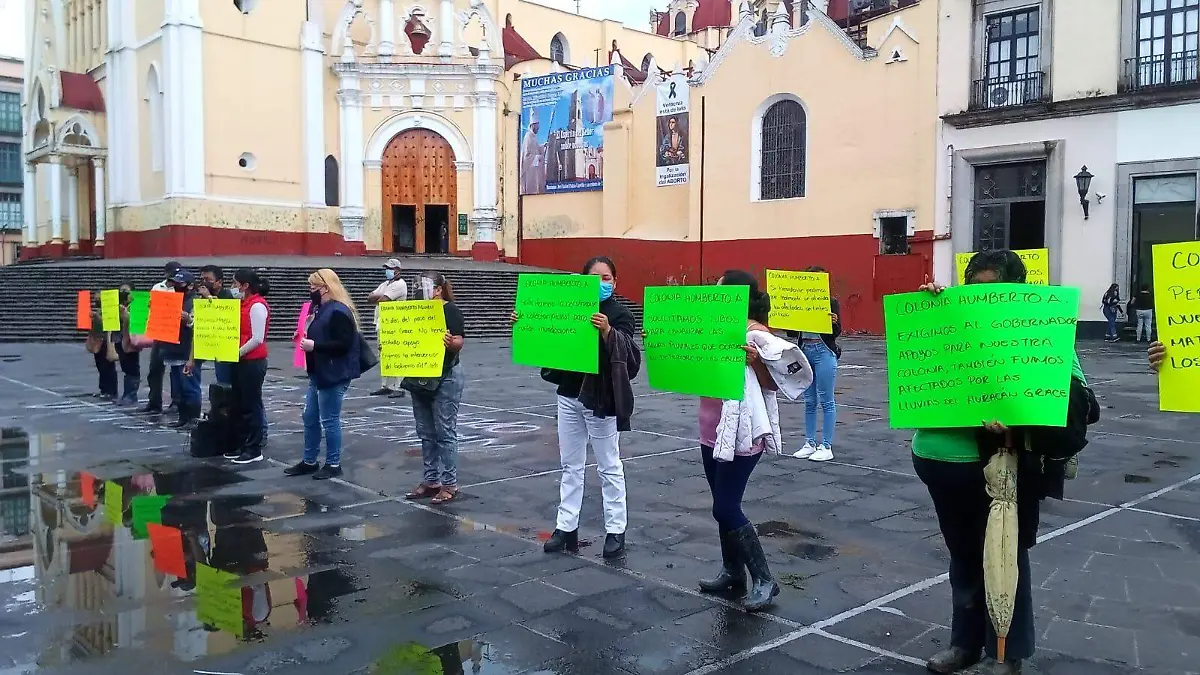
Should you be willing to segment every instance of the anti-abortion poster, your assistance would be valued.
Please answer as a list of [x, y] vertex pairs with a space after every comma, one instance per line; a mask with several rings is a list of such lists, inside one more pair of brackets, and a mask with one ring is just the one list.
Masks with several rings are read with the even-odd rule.
[[601, 190], [603, 185], [603, 125], [612, 120], [612, 109], [614, 92], [613, 67], [608, 66], [522, 79], [521, 106], [520, 194], [525, 195], [580, 191]]
[[671, 75], [657, 86], [656, 183], [658, 187], [687, 184], [689, 180], [690, 173], [688, 140], [689, 136], [689, 88], [686, 75], [679, 73]]

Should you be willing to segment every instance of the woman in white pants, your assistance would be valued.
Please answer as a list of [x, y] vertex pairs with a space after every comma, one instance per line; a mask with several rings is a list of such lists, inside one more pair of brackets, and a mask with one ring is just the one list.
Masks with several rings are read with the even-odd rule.
[[[590, 320], [598, 332], [599, 373], [595, 375], [548, 369], [542, 371], [542, 378], [557, 386], [557, 423], [562, 469], [559, 504], [555, 531], [543, 547], [547, 553], [578, 551], [578, 528], [583, 499], [587, 445], [591, 444], [601, 480], [606, 537], [603, 554], [606, 558], [620, 557], [625, 552], [625, 532], [627, 524], [626, 488], [619, 448], [619, 432], [630, 430], [629, 419], [633, 411], [633, 395], [630, 383], [640, 368], [640, 353], [635, 341], [636, 322], [632, 314], [613, 297], [617, 266], [607, 257], [595, 257], [584, 266], [583, 273], [601, 276], [599, 311]], [[514, 312], [513, 322], [520, 318]]]

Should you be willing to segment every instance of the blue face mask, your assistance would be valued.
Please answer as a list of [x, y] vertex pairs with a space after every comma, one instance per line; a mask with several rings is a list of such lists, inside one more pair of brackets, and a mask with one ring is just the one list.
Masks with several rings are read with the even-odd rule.
[[602, 282], [600, 284], [600, 300], [603, 301], [608, 300], [613, 295], [614, 287], [611, 282]]
[[385, 269], [385, 275], [386, 279], [391, 280], [395, 279], [395, 271], [391, 269]]

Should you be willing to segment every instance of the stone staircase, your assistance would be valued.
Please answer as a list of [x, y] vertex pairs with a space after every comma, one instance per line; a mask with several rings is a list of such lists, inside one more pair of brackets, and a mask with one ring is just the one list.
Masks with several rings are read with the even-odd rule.
[[[74, 328], [77, 291], [111, 289], [126, 281], [132, 283], [136, 290], [147, 290], [162, 278], [162, 264], [132, 266], [56, 264], [38, 263], [0, 267], [0, 343], [84, 341], [84, 334]], [[438, 259], [406, 259], [403, 275], [412, 293], [414, 277], [426, 270], [441, 270], [453, 285], [458, 303], [465, 316], [469, 338], [508, 338], [511, 334], [510, 316], [513, 309], [520, 268], [473, 267], [458, 261], [453, 270], [438, 266]], [[268, 340], [289, 340], [295, 327], [300, 307], [308, 298], [307, 276], [315, 269], [298, 258], [296, 266], [265, 266], [263, 275], [271, 284], [270, 302], [273, 314]], [[381, 267], [335, 267], [335, 270], [358, 306], [363, 322], [364, 333], [374, 334], [373, 312], [365, 297], [383, 280]], [[642, 308], [623, 300], [634, 313], [640, 323]], [[235, 270], [226, 268], [227, 283]]]

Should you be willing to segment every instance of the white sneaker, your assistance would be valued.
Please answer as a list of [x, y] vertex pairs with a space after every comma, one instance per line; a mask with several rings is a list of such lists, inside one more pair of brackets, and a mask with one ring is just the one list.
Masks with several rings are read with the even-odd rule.
[[824, 444], [821, 444], [808, 458], [810, 461], [821, 462], [831, 461], [834, 457], [831, 447]]
[[818, 449], [810, 442], [806, 442], [804, 446], [799, 450], [792, 454], [793, 457], [800, 459], [809, 459]]

